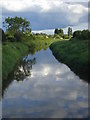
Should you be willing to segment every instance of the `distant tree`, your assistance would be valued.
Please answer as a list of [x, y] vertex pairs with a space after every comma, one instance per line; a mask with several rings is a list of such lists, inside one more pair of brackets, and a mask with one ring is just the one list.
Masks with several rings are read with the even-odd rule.
[[82, 31], [78, 30], [79, 31], [75, 31], [73, 34], [73, 38], [82, 39]]
[[69, 27], [68, 30], [68, 36], [72, 36], [72, 28]]
[[79, 31], [81, 30], [77, 31], [76, 30], [73, 34], [73, 38], [76, 38], [82, 40], [90, 40], [90, 31], [88, 30]]
[[7, 30], [12, 33], [14, 33], [20, 31], [25, 32], [26, 31], [30, 31], [31, 29], [30, 30], [30, 25], [29, 21], [27, 21], [24, 17], [24, 19], [21, 17], [17, 17], [11, 18], [13, 17], [9, 17], [4, 19], [6, 20], [3, 22], [3, 25], [6, 29]]
[[54, 34], [59, 34], [59, 30], [56, 28], [54, 32]]
[[61, 29], [60, 28], [59, 33], [64, 34], [63, 29]]
[[81, 36], [82, 34], [82, 38], [86, 40], [87, 39], [89, 39], [89, 31], [87, 30], [83, 30]]
[[59, 34], [62, 38], [64, 36], [64, 32], [63, 29], [59, 29]]

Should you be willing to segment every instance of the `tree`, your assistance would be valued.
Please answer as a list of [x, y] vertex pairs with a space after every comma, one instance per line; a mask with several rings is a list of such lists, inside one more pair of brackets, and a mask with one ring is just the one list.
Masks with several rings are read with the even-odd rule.
[[56, 28], [54, 32], [54, 34], [59, 34], [59, 30]]
[[61, 29], [59, 30], [59, 34], [62, 38], [64, 35], [63, 29]]
[[89, 31], [87, 30], [83, 30], [81, 36], [82, 34], [82, 38], [86, 40], [87, 39], [89, 39]]
[[10, 32], [15, 34], [15, 32], [22, 31], [20, 32], [30, 31], [31, 29], [30, 30], [30, 25], [29, 21], [27, 21], [24, 17], [24, 19], [21, 17], [17, 17], [11, 18], [13, 17], [9, 17], [4, 19], [6, 20], [3, 22], [3, 25], [6, 29], [7, 30]]
[[68, 30], [68, 36], [72, 36], [72, 28], [69, 27]]
[[73, 38], [82, 39], [82, 31], [78, 30], [79, 31], [75, 31], [73, 34]]
[[75, 31], [73, 34], [73, 38], [76, 38], [82, 40], [89, 40], [90, 38], [90, 31], [88, 30], [82, 30], [84, 31], [77, 30], [79, 31]]
[[60, 28], [59, 33], [64, 34], [63, 29], [61, 29]]
[[19, 31], [14, 34], [14, 38], [15, 38], [17, 42], [20, 42], [23, 35], [22, 32]]

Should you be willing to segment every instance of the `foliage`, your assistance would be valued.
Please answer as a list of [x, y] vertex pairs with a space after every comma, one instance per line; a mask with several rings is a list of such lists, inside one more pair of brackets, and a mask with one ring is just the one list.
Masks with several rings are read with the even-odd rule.
[[2, 54], [3, 62], [3, 72], [2, 70], [3, 75], [3, 79], [6, 79], [9, 73], [11, 73], [14, 69], [14, 67], [18, 62], [22, 55], [23, 55], [27, 52], [31, 52], [29, 53], [34, 54], [36, 50], [37, 51], [40, 51], [38, 50], [44, 49], [46, 50], [53, 41], [54, 43], [53, 38], [49, 38], [47, 39], [42, 35], [36, 36], [38, 35], [32, 35], [32, 34], [29, 36], [25, 35], [22, 37], [22, 41], [20, 42], [12, 42], [14, 43], [10, 42], [5, 42], [7, 43], [2, 45], [3, 55]]
[[72, 28], [69, 27], [68, 30], [68, 36], [66, 33], [65, 35], [63, 29], [58, 29], [56, 28], [54, 32], [54, 36], [59, 35], [58, 37], [59, 39], [59, 36], [63, 38], [63, 39], [67, 39], [71, 38], [72, 34]]
[[59, 34], [62, 38], [64, 34], [63, 29], [61, 29], [59, 30]]
[[62, 37], [60, 35], [56, 34], [54, 34], [54, 38], [57, 39], [62, 39]]
[[24, 19], [21, 17], [17, 17], [11, 18], [13, 17], [9, 17], [4, 19], [6, 20], [3, 22], [3, 25], [6, 29], [7, 30], [12, 33], [14, 33], [20, 31], [24, 32], [27, 31], [31, 31], [30, 26], [30, 25], [29, 21], [24, 18]]
[[57, 27], [54, 32], [54, 34], [59, 34], [59, 31]]
[[86, 39], [84, 40], [90, 39], [89, 37], [90, 31], [86, 30], [83, 30], [81, 35], [83, 39]]
[[19, 42], [21, 41], [23, 36], [24, 36], [22, 32], [19, 31], [14, 34], [14, 37], [18, 43]]
[[81, 39], [82, 37], [81, 38], [82, 32], [83, 31], [77, 30], [79, 31], [75, 31], [73, 34], [73, 38]]
[[68, 30], [68, 36], [72, 36], [72, 28], [69, 27]]
[[63, 37], [65, 39], [69, 39], [70, 37], [66, 34], [64, 34]]
[[21, 43], [12, 42], [14, 43], [8, 42], [7, 44], [3, 44], [2, 47], [3, 52], [2, 53], [2, 59], [3, 57], [2, 64], [2, 71], [3, 79], [6, 79], [9, 73], [12, 72], [15, 66], [18, 62], [19, 60], [22, 56], [24, 54], [28, 51], [28, 47], [25, 45]]
[[73, 34], [73, 38], [76, 38], [80, 40], [90, 40], [90, 31], [88, 30], [79, 31], [81, 30], [77, 31], [76, 30]]
[[58, 29], [56, 28], [54, 32], [54, 34], [59, 34], [62, 38], [64, 34], [63, 29]]

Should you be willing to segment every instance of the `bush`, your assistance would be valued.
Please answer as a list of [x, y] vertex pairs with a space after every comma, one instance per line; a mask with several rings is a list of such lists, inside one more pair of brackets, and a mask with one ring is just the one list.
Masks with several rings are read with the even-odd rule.
[[89, 33], [89, 31], [87, 30], [83, 30], [82, 33], [82, 38], [86, 40], [87, 38], [88, 40], [89, 35], [88, 37]]
[[14, 37], [18, 43], [19, 42], [22, 40], [23, 33], [21, 32], [16, 32], [14, 35]]
[[54, 36], [55, 39], [61, 39], [62, 37], [60, 35], [56, 34]]
[[7, 40], [10, 42], [15, 42], [16, 40], [13, 35], [6, 35]]
[[73, 38], [76, 38], [82, 40], [90, 40], [90, 31], [88, 30], [84, 30], [82, 31], [75, 31], [73, 34]]
[[69, 39], [70, 37], [66, 34], [62, 37], [65, 39]]
[[78, 30], [79, 31], [75, 31], [73, 34], [73, 38], [81, 39], [82, 37], [82, 31]]

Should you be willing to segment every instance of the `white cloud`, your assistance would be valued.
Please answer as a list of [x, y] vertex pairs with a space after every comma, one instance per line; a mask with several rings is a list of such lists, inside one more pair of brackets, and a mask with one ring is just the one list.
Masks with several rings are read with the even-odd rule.
[[54, 34], [54, 29], [47, 29], [49, 30], [44, 30], [32, 31], [34, 33], [43, 33], [50, 34]]
[[77, 24], [79, 22], [80, 18], [84, 16], [84, 15], [88, 13], [88, 8], [79, 3], [75, 3], [77, 4], [73, 3], [73, 5], [71, 2], [70, 4], [66, 3], [66, 0], [51, 0], [53, 1], [47, 0], [33, 0], [35, 1], [31, 0], [3, 0], [2, 2], [2, 6], [4, 10], [6, 9], [7, 11], [18, 12], [34, 12], [38, 13], [36, 12], [41, 13], [55, 13], [59, 15], [57, 16], [61, 16], [61, 14], [65, 14], [65, 18], [69, 21], [70, 21], [71, 24]]
[[68, 8], [67, 15], [69, 13], [69, 17], [67, 16], [67, 19], [71, 21], [69, 22], [72, 24], [76, 23], [74, 24], [78, 23], [81, 18], [86, 14], [87, 14], [87, 20], [88, 18], [88, 8], [84, 7], [83, 5], [77, 4], [75, 5], [69, 5]]
[[[84, 10], [82, 8], [82, 6], [80, 6], [80, 8], [78, 6], [78, 8], [76, 6], [65, 3], [65, 2], [69, 2], [65, 0], [51, 0], [53, 1], [47, 0], [33, 0], [35, 1], [31, 0], [3, 0], [2, 2], [2, 6], [6, 9], [10, 11], [19, 11], [17, 12], [21, 11], [28, 10], [26, 9], [33, 11], [35, 9], [39, 8], [40, 9], [39, 13], [41, 11], [46, 12], [44, 11], [48, 11], [52, 9], [54, 10], [59, 8], [60, 10], [61, 8], [66, 9], [62, 7], [65, 7], [73, 9], [73, 6], [75, 9], [75, 6], [77, 10], [79, 8], [79, 12], [80, 11]], [[67, 7], [68, 6], [70, 7]]]

